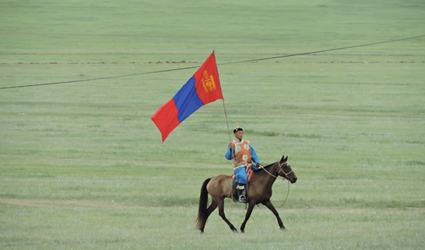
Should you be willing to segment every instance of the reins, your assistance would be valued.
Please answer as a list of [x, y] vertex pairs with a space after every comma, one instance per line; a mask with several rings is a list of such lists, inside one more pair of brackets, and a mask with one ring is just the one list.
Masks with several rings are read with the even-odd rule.
[[[292, 172], [293, 174], [293, 170], [292, 169], [289, 173], [285, 173], [282, 168], [282, 166], [286, 166], [287, 164], [286, 162], [282, 164], [278, 163], [280, 168], [278, 172], [278, 173], [281, 172], [288, 178], [290, 177], [288, 177]], [[279, 177], [272, 174], [265, 168], [260, 164], [257, 165], [261, 168], [267, 173], [276, 179]]]
[[267, 173], [276, 179], [278, 178], [278, 177], [272, 174], [265, 168], [260, 164], [257, 165], [261, 168]]
[[[293, 170], [292, 169], [289, 173], [285, 173], [282, 168], [282, 166], [287, 165], [287, 163], [280, 164], [280, 162], [278, 162], [280, 169], [278, 173], [281, 172], [288, 178], [288, 177], [292, 172], [293, 174]], [[283, 203], [279, 208], [284, 206], [288, 198], [290, 189], [290, 185], [289, 178], [288, 180], [288, 191], [285, 199]], [[271, 176], [275, 178], [276, 179], [279, 177], [272, 174], [265, 168], [260, 164], [258, 164], [260, 168], [261, 168], [267, 173]], [[284, 181], [286, 179], [282, 177]]]
[[288, 191], [285, 199], [282, 205], [278, 207], [280, 208], [284, 206], [288, 198], [290, 189], [290, 184], [288, 180]]

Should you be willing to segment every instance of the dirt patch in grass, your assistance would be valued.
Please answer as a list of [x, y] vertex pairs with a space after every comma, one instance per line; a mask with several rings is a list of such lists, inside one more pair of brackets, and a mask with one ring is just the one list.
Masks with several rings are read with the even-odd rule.
[[[23, 200], [1, 199], [0, 203], [19, 206], [39, 207], [42, 208], [106, 208], [111, 209], [109, 208], [124, 209], [149, 209], [153, 207], [140, 206], [128, 205], [120, 204], [116, 202], [112, 201], [102, 203], [100, 202], [77, 201], [63, 200]], [[167, 208], [166, 206], [161, 208]]]

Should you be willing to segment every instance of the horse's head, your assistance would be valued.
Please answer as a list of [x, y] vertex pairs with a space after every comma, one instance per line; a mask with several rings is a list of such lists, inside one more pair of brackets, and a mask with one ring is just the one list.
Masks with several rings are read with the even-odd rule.
[[292, 183], [294, 183], [297, 181], [297, 177], [291, 167], [287, 162], [288, 157], [283, 156], [281, 160], [278, 162], [280, 169], [278, 173], [278, 175], [288, 180]]

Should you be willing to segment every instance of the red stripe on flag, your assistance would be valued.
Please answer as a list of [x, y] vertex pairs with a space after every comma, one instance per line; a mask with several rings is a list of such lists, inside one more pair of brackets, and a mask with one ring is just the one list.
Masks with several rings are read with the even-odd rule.
[[213, 102], [218, 99], [223, 99], [219, 78], [218, 72], [217, 70], [214, 51], [198, 70], [194, 75], [194, 77], [196, 80], [195, 87], [198, 95], [204, 104], [204, 105], [208, 103]]
[[169, 101], [160, 108], [151, 118], [156, 125], [160, 131], [162, 135], [162, 142], [164, 142], [167, 137], [180, 123], [178, 119], [178, 110], [176, 107], [174, 99], [172, 99]]

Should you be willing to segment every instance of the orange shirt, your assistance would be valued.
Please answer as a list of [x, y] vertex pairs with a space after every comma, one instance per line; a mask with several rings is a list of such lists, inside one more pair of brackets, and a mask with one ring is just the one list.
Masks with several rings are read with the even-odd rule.
[[243, 139], [240, 141], [235, 139], [232, 143], [232, 149], [234, 145], [235, 153], [234, 158], [232, 162], [233, 162], [234, 168], [235, 168], [248, 165], [251, 161], [251, 156], [250, 145], [249, 141], [243, 140]]

